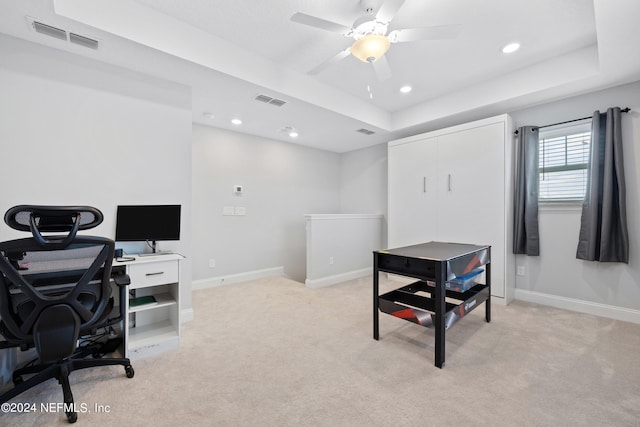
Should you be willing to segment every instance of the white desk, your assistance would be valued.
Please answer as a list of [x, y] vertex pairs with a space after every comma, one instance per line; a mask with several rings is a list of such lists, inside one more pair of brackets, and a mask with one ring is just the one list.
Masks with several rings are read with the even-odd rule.
[[[180, 295], [181, 291], [180, 282], [180, 261], [184, 258], [177, 254], [159, 254], [145, 257], [131, 256], [132, 260], [114, 260], [113, 269], [124, 269], [131, 279], [124, 303], [126, 316], [124, 322], [124, 327], [125, 356], [133, 359], [147, 356], [178, 347], [180, 343]], [[136, 298], [145, 296], [153, 296], [155, 302], [133, 306], [129, 303]]]

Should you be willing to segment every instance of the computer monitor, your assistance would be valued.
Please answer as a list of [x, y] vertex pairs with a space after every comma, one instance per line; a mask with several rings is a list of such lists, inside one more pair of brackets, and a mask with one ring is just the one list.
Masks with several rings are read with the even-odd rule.
[[151, 243], [152, 250], [155, 254], [156, 242], [160, 241], [180, 240], [180, 227], [181, 205], [121, 205], [117, 207], [116, 228], [116, 233], [115, 240], [121, 242], [146, 241]]

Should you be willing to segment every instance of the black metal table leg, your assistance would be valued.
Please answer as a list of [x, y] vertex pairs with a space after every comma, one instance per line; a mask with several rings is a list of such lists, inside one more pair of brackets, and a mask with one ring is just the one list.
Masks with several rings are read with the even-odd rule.
[[434, 295], [434, 303], [435, 319], [434, 323], [435, 331], [435, 366], [439, 368], [443, 368], [445, 361], [445, 319], [446, 307], [445, 298], [446, 292], [444, 288], [446, 280], [446, 264], [439, 262], [435, 264], [436, 276], [436, 281]]
[[486, 284], [488, 287], [489, 291], [487, 299], [485, 302], [485, 319], [488, 324], [491, 320], [491, 264], [490, 262], [485, 265], [486, 271]]
[[375, 340], [379, 340], [379, 299], [378, 301], [379, 293], [379, 280], [378, 261], [378, 257], [375, 252], [373, 255], [373, 337]]

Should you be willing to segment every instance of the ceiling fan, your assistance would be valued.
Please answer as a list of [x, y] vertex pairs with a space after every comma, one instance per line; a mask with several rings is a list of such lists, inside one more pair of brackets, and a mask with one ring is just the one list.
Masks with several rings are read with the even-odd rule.
[[[333, 57], [312, 69], [308, 74], [317, 74], [326, 68], [349, 56], [350, 54], [364, 62], [371, 63], [378, 80], [383, 81], [391, 77], [391, 70], [385, 55], [392, 43], [417, 41], [422, 40], [438, 40], [455, 38], [459, 33], [461, 25], [449, 25], [420, 28], [393, 30], [387, 34], [389, 24], [406, 0], [384, 0], [381, 6], [379, 0], [360, 0], [360, 4], [364, 11], [363, 15], [355, 20], [351, 28], [340, 24], [299, 12], [292, 15], [291, 21], [302, 24], [341, 34], [355, 40], [351, 45]], [[378, 8], [377, 14], [373, 12]]]

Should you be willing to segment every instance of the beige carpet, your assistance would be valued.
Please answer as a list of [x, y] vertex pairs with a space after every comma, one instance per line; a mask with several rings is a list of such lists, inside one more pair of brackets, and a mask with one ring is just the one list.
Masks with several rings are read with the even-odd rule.
[[[380, 320], [380, 341], [372, 340], [371, 277], [317, 290], [306, 289], [302, 284], [283, 278], [273, 278], [197, 291], [193, 295], [195, 320], [185, 325], [180, 349], [134, 362], [135, 378], [127, 379], [122, 368], [108, 367], [71, 374], [74, 399], [92, 412], [79, 414], [78, 424], [96, 426], [390, 426], [457, 426], [640, 426], [640, 325], [632, 324], [520, 302], [507, 306], [493, 305], [492, 323], [485, 323], [482, 306], [447, 331], [446, 366], [441, 370], [433, 366], [433, 331], [381, 313]], [[63, 413], [43, 413], [38, 409], [36, 413], [0, 414], [0, 425], [66, 425]], [[58, 384], [53, 380], [18, 397], [13, 402], [50, 403], [62, 400]], [[94, 412], [95, 404], [109, 409], [109, 413]], [[391, 288], [395, 284], [382, 281], [382, 287]]]

